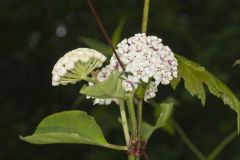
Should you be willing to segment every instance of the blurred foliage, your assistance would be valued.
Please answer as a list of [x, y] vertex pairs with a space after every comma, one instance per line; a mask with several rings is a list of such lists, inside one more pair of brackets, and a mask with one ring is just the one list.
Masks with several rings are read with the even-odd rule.
[[[38, 146], [19, 141], [18, 134], [27, 135], [32, 133], [36, 125], [47, 115], [65, 110], [81, 109], [96, 117], [96, 120], [103, 130], [104, 134], [109, 142], [123, 144], [122, 129], [117, 119], [118, 115], [118, 108], [114, 105], [106, 107], [102, 106], [92, 106], [91, 100], [77, 100], [79, 88], [82, 84], [64, 87], [51, 87], [51, 71], [54, 64], [65, 52], [80, 47], [87, 46], [79, 41], [79, 37], [90, 37], [99, 41], [105, 42], [95, 22], [84, 1], [77, 0], [65, 1], [67, 0], [37, 1], [25, 0], [21, 1], [13, 0], [0, 0], [1, 40], [1, 46], [0, 72], [1, 76], [1, 93], [0, 122], [1, 126], [0, 135], [0, 159], [17, 160], [31, 159], [38, 160], [70, 160], [81, 159], [85, 160], [106, 159], [122, 160], [126, 156], [123, 153], [102, 148], [82, 145], [52, 145]], [[239, 80], [240, 67], [231, 68], [232, 63], [239, 58], [240, 48], [239, 44], [240, 38], [240, 0], [158, 0], [152, 0], [149, 23], [149, 34], [157, 35], [163, 39], [163, 43], [169, 45], [172, 50], [203, 65], [223, 81], [240, 97]], [[193, 141], [207, 155], [215, 145], [236, 128], [235, 113], [227, 108], [215, 97], [208, 95], [205, 109], [197, 99], [192, 97], [184, 90], [184, 86], [180, 85], [176, 93], [169, 87], [161, 86], [161, 92], [155, 100], [159, 101], [172, 95], [179, 101], [179, 106], [175, 107], [174, 117]], [[108, 31], [112, 35], [122, 16], [126, 15], [126, 20], [123, 30], [123, 37], [129, 37], [140, 30], [143, 1], [138, 0], [94, 0], [95, 5]], [[154, 134], [149, 143], [148, 153], [151, 159], [173, 160], [177, 159], [192, 160], [196, 158], [178, 136], [171, 136], [160, 130]], [[240, 148], [239, 137], [224, 150], [218, 159], [223, 160], [229, 159], [240, 160], [239, 146]], [[144, 107], [144, 119], [149, 122], [154, 122], [153, 111], [152, 107]]]

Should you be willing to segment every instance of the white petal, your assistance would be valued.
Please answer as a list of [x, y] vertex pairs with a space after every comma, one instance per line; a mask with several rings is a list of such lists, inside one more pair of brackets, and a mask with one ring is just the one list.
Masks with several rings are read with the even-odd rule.
[[80, 57], [81, 62], [86, 63], [88, 62], [90, 58], [89, 57], [89, 56], [84, 55]]
[[65, 68], [68, 70], [72, 70], [75, 66], [74, 62], [70, 61], [69, 62], [65, 64]]
[[56, 82], [57, 82], [61, 79], [60, 78], [56, 73], [54, 76], [53, 74], [52, 80]]
[[63, 67], [59, 68], [57, 71], [58, 75], [62, 77], [63, 76], [67, 73], [67, 70]]
[[58, 86], [59, 84], [59, 82], [52, 81], [52, 86]]

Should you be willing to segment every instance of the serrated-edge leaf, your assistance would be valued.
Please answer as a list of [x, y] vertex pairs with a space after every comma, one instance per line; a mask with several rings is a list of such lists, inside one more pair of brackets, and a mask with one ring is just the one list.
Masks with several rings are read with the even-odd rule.
[[[181, 75], [181, 78], [184, 79], [185, 87], [190, 93], [192, 95], [197, 95], [201, 100], [204, 105], [205, 103], [205, 97], [206, 97], [204, 88], [203, 84], [205, 84], [208, 88], [210, 92], [210, 93], [219, 98], [227, 105], [236, 112], [239, 116], [240, 112], [240, 104], [239, 100], [234, 94], [225, 84], [215, 77], [215, 76], [200, 65], [182, 56], [176, 54], [179, 66], [179, 71]], [[238, 121], [238, 127], [239, 129], [240, 125]]]
[[192, 96], [194, 96], [196, 95], [201, 101], [203, 105], [205, 105], [205, 101], [206, 97], [205, 91], [202, 80], [197, 76], [200, 76], [195, 73], [192, 69], [193, 68], [187, 67], [183, 63], [179, 62], [179, 66], [178, 67], [179, 71], [181, 74], [181, 76], [184, 80], [185, 84], [185, 88], [189, 91]]
[[174, 78], [170, 83], [171, 87], [175, 90], [180, 82], [181, 80], [181, 76], [179, 71], [178, 74], [177, 78]]

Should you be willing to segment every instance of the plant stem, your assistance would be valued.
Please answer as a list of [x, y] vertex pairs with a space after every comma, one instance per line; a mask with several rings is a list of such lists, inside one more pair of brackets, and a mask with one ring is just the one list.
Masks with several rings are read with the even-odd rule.
[[[137, 140], [137, 122], [135, 112], [135, 110], [133, 102], [133, 94], [131, 93], [127, 94], [126, 95], [126, 100], [128, 108], [129, 115], [131, 124], [131, 139], [133, 142], [131, 143], [135, 143]], [[130, 160], [136, 160], [137, 157], [134, 155], [129, 155], [128, 158]]]
[[138, 102], [138, 107], [137, 105], [138, 113], [138, 126], [137, 129], [138, 127], [137, 135], [138, 133], [138, 138], [141, 138], [141, 134], [142, 122], [142, 107], [143, 101], [141, 100], [139, 101]]
[[136, 157], [133, 155], [129, 155], [128, 158], [128, 160], [136, 160]]
[[214, 149], [208, 157], [207, 160], [212, 160], [216, 159], [216, 158], [218, 155], [226, 146], [228, 144], [235, 138], [238, 136], [237, 131], [235, 131], [233, 132], [220, 142], [218, 146]]
[[176, 130], [182, 139], [185, 143], [199, 159], [200, 160], [207, 160], [207, 158], [205, 158], [205, 157], [199, 150], [191, 141], [187, 136], [183, 130], [175, 120], [173, 120], [173, 124]]
[[111, 39], [108, 34], [102, 23], [102, 22], [95, 9], [91, 1], [92, 0], [86, 0], [87, 3], [97, 23], [101, 31], [104, 36], [104, 37], [111, 48], [118, 62], [123, 70], [123, 73], [126, 74], [125, 72], [125, 68], [116, 51], [112, 43]]
[[142, 22], [142, 33], [146, 33], [147, 32], [148, 18], [149, 12], [149, 8], [150, 0], [145, 0], [144, 3], [143, 15]]
[[137, 122], [135, 112], [133, 101], [133, 94], [129, 93], [131, 94], [127, 94], [126, 96], [126, 100], [128, 108], [129, 115], [132, 127], [132, 140], [135, 142], [137, 139]]
[[120, 106], [119, 104], [120, 110], [120, 112], [122, 124], [125, 138], [126, 144], [127, 146], [129, 143], [130, 138], [128, 125], [127, 120], [126, 113], [125, 109], [124, 100], [120, 100]]
[[111, 149], [120, 150], [124, 150], [124, 151], [128, 150], [127, 146], [121, 146], [112, 144], [108, 144], [103, 146]]
[[[138, 149], [142, 148], [141, 147], [141, 136], [142, 122], [142, 108], [143, 100], [139, 100], [137, 105], [138, 117], [137, 116], [138, 119], [137, 124], [138, 122], [137, 129], [137, 138], [140, 142], [138, 145]], [[137, 160], [141, 159], [139, 158], [141, 157], [137, 157]]]

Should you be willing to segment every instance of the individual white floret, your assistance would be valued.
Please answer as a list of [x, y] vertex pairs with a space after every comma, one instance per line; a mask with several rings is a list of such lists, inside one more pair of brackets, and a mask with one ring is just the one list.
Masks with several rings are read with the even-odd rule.
[[107, 78], [111, 73], [111, 71], [107, 65], [106, 67], [102, 68], [99, 72], [97, 76], [97, 80], [100, 82], [102, 82], [107, 79]]
[[103, 105], [109, 105], [112, 101], [112, 99], [103, 99], [95, 98], [94, 101], [94, 105], [98, 104]]
[[74, 61], [70, 61], [72, 60], [68, 61], [65, 65], [65, 68], [68, 70], [72, 70], [75, 66]]
[[156, 95], [157, 90], [158, 92], [157, 88], [157, 85], [153, 82], [152, 81], [149, 85], [149, 86], [146, 92], [145, 91], [144, 100], [147, 101], [149, 99], [154, 98]]

